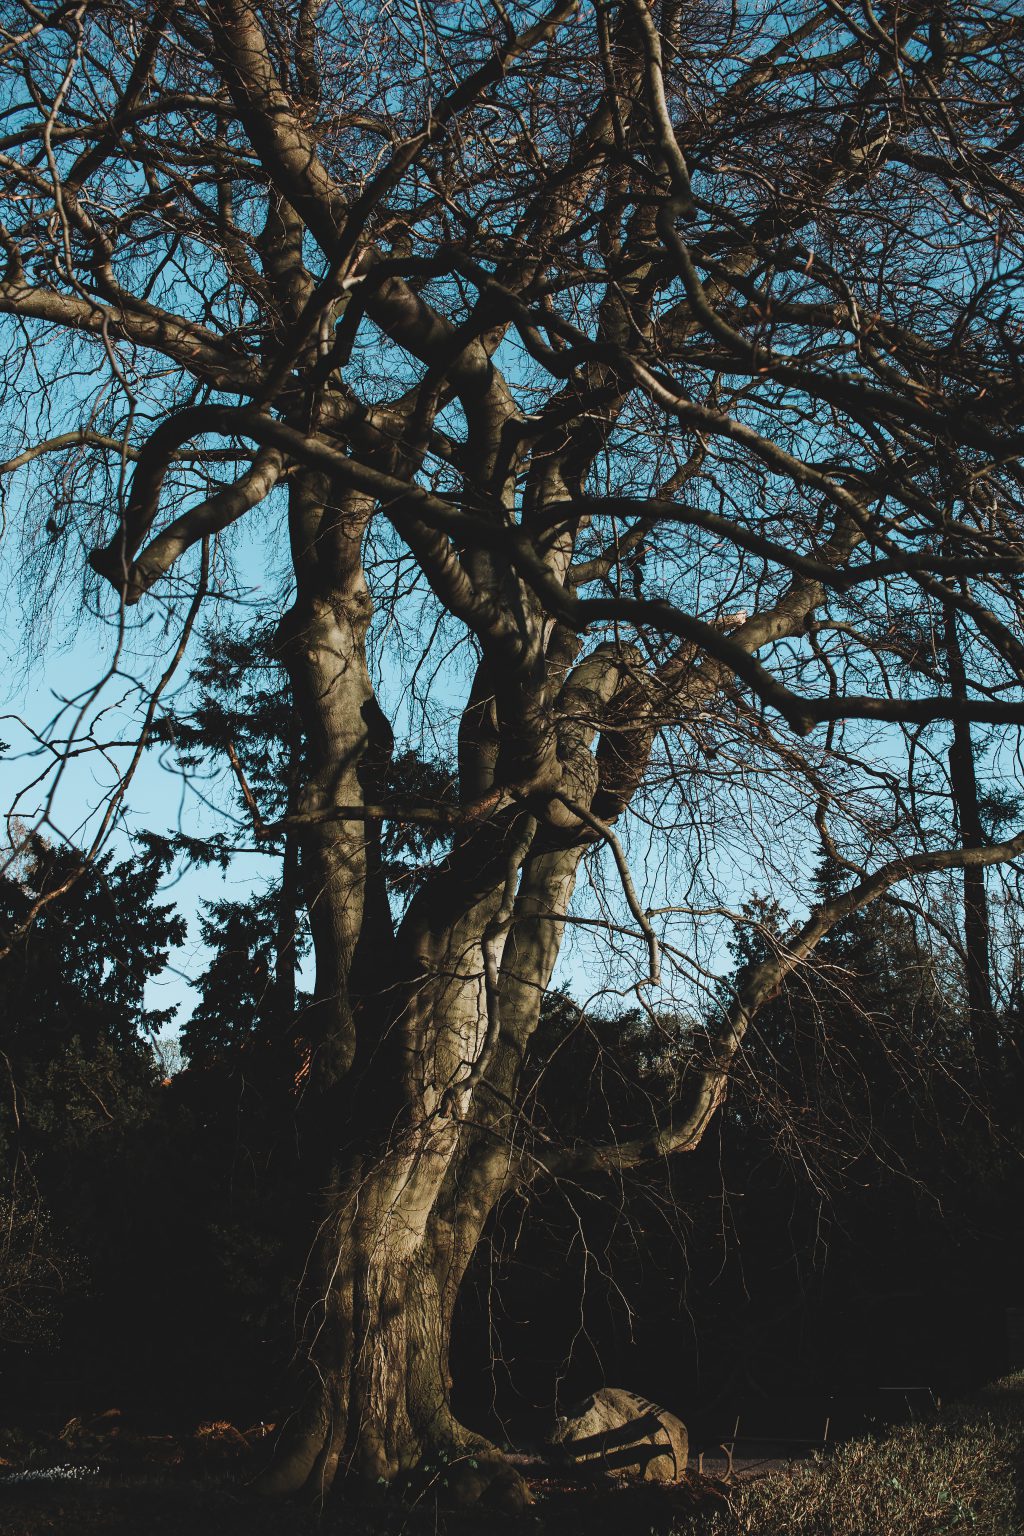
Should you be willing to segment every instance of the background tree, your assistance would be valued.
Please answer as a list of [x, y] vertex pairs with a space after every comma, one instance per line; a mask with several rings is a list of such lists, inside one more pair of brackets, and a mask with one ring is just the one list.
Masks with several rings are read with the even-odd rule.
[[48, 1344], [59, 1326], [67, 1295], [82, 1285], [81, 1259], [53, 1234], [48, 1211], [36, 1191], [15, 1188], [10, 1195], [0, 1196], [0, 1346]]
[[[152, 1044], [175, 1010], [151, 1008], [145, 992], [185, 933], [184, 920], [157, 893], [171, 854], [166, 840], [141, 838], [134, 857], [118, 861], [111, 852], [87, 866], [78, 850], [28, 836], [0, 885], [0, 926], [8, 949], [0, 964], [0, 1065], [5, 1085], [0, 1100], [0, 1177], [3, 1240], [0, 1246], [0, 1340], [9, 1347], [4, 1367], [24, 1366], [30, 1383], [39, 1362], [28, 1350], [52, 1349], [92, 1314], [91, 1346], [100, 1360], [121, 1359], [118, 1341], [110, 1339], [114, 1315], [129, 1334], [133, 1315], [153, 1289], [147, 1263], [152, 1251], [145, 1234], [161, 1219], [151, 1201], [159, 1201], [160, 1178], [153, 1179], [156, 1103], [161, 1077]], [[123, 1253], [125, 1213], [133, 1208], [134, 1250]], [[137, 1197], [144, 1170], [150, 1175], [146, 1200]], [[44, 904], [30, 927], [22, 921], [43, 899]], [[68, 1339], [68, 1361], [76, 1361], [78, 1340]], [[96, 1335], [104, 1335], [105, 1358]]]
[[[271, 817], [282, 818], [293, 810], [302, 775], [301, 734], [287, 678], [276, 657], [272, 628], [258, 621], [240, 632], [210, 629], [203, 634], [203, 651], [192, 671], [191, 708], [184, 712], [165, 711], [155, 733], [173, 746], [180, 772], [234, 765], [249, 797], [255, 792]], [[280, 1036], [292, 1026], [296, 1007], [297, 972], [306, 943], [302, 926], [298, 839], [292, 829], [284, 829], [278, 840], [264, 848], [280, 855], [280, 874], [264, 892], [247, 901], [212, 903], [202, 929], [208, 945], [222, 935], [227, 945], [208, 978], [224, 985], [223, 966], [234, 952], [242, 966], [231, 976], [248, 997], [234, 1009], [233, 1022], [222, 1017], [223, 1027]], [[184, 858], [228, 866], [231, 847], [222, 831], [204, 840], [180, 833], [176, 844]], [[235, 784], [235, 800], [244, 815], [247, 803]], [[246, 944], [260, 952], [241, 959]], [[210, 1002], [206, 987], [199, 1018]], [[197, 1017], [194, 1038], [200, 1039], [201, 1025]]]
[[[470, 1268], [456, 1327], [461, 1405], [476, 1418], [494, 1418], [528, 1437], [553, 1395], [571, 1404], [603, 1381], [621, 1381], [685, 1414], [699, 1441], [714, 1444], [741, 1416], [745, 1434], [806, 1432], [820, 1406], [840, 1437], [866, 1410], [883, 1417], [904, 1401], [878, 1388], [926, 1384], [943, 1397], [1005, 1367], [1002, 1302], [1012, 1303], [1021, 1274], [1019, 1126], [1007, 1121], [993, 1138], [974, 1043], [962, 965], [954, 951], [924, 944], [919, 924], [902, 905], [881, 901], [837, 924], [820, 944], [815, 965], [794, 972], [755, 1018], [749, 1055], [734, 1071], [729, 1098], [715, 1126], [682, 1167], [678, 1161], [565, 1181], [506, 1203]], [[598, 1002], [589, 1012], [562, 992], [546, 997], [535, 1039], [539, 1064], [530, 1117], [545, 1131], [594, 1139], [609, 1122], [636, 1136], [651, 1124], [687, 1054], [695, 1023]], [[773, 902], [753, 902], [733, 944], [736, 968], [720, 985], [723, 1006], [791, 923]], [[849, 877], [825, 859], [815, 879], [820, 898], [835, 897]]]
[[[135, 1055], [143, 1082], [153, 1067], [148, 1042], [173, 1016], [174, 1010], [149, 1007], [145, 985], [162, 971], [171, 948], [184, 940], [186, 925], [171, 903], [156, 900], [171, 855], [167, 841], [159, 838], [139, 839], [136, 857], [118, 861], [111, 853], [87, 867], [78, 849], [52, 847], [38, 837], [27, 838], [12, 869], [0, 881], [0, 925], [8, 950], [0, 964], [0, 989], [4, 1018], [3, 1047], [21, 1106], [9, 1124], [13, 1130], [44, 1129], [44, 1120], [34, 1114], [30, 1083], [58, 1072], [76, 1073], [75, 1061], [96, 1060], [105, 1049], [126, 1062]], [[26, 930], [24, 916], [53, 890], [61, 890], [62, 900], [46, 905]]]
[[[516, 1495], [516, 1475], [451, 1413], [447, 1363], [455, 1297], [491, 1211], [506, 1192], [561, 1173], [590, 1177], [696, 1148], [713, 1120], [753, 1019], [835, 926], [907, 880], [924, 912], [943, 872], [1008, 864], [1024, 850], [1024, 833], [981, 845], [949, 821], [949, 727], [964, 720], [999, 727], [998, 761], [1012, 763], [1021, 705], [1021, 138], [1016, 119], [1024, 25], [1001, 5], [870, 7], [576, 3], [338, 8], [217, 0], [144, 10], [118, 0], [44, 17], [15, 4], [4, 49], [2, 177], [8, 462], [29, 477], [16, 506], [46, 592], [84, 546], [114, 605], [118, 670], [140, 605], [188, 608], [112, 795], [117, 806], [204, 604], [239, 594], [226, 565], [234, 528], [288, 526], [288, 605], [274, 632], [302, 727], [302, 782], [280, 816], [236, 769], [260, 841], [295, 832], [316, 967], [300, 1118], [307, 1181], [323, 1198], [306, 1278], [293, 1412], [268, 1487], [326, 1491], [340, 1466], [372, 1482], [454, 1453], [465, 1492]], [[522, 1113], [522, 1073], [567, 923], [603, 922], [619, 988], [653, 988], [671, 976], [705, 990], [750, 867], [810, 869], [820, 848], [851, 874], [840, 894], [812, 901], [808, 918], [775, 937], [674, 1073], [672, 1098], [639, 1134], [554, 1144]], [[411, 800], [388, 790], [394, 726], [438, 740], [452, 788]], [[434, 857], [407, 903], [389, 900], [380, 828], [389, 823], [427, 829]], [[88, 726], [85, 705], [52, 735], [58, 775]], [[942, 659], [944, 614], [953, 613], [966, 669], [954, 686]], [[646, 850], [644, 879], [629, 871], [629, 841]]]
[[[201, 985], [197, 1055], [205, 1067], [167, 1080], [157, 1037], [177, 1010], [150, 1007], [147, 988], [181, 952], [186, 925], [159, 888], [173, 856], [171, 839], [138, 838], [134, 857], [118, 860], [111, 852], [87, 867], [78, 851], [30, 838], [0, 884], [0, 919], [7, 942], [41, 898], [57, 890], [0, 962], [0, 1362], [4, 1400], [30, 1411], [78, 1407], [80, 1402], [46, 1396], [56, 1377], [93, 1399], [167, 1413], [238, 1412], [260, 1397], [284, 1364], [302, 1218], [307, 1214], [288, 1141], [295, 1104], [291, 1039], [284, 1054], [266, 1019], [267, 957], [273, 954], [276, 903], [258, 895], [254, 925], [244, 902], [231, 909]], [[247, 960], [265, 965], [260, 984], [230, 948], [233, 940]], [[229, 1028], [223, 950], [237, 1005]], [[249, 1004], [248, 1031], [238, 1025], [238, 1009]]]

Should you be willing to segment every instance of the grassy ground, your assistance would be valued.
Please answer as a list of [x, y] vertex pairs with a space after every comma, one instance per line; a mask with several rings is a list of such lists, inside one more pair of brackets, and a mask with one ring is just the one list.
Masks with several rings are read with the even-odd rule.
[[1024, 1373], [1006, 1378], [922, 1422], [895, 1429], [880, 1439], [855, 1439], [827, 1456], [797, 1465], [790, 1472], [776, 1473], [732, 1491], [725, 1506], [681, 1521], [675, 1528], [675, 1536], [954, 1536], [1017, 1536], [1024, 1531]]
[[[333, 1536], [344, 1531], [345, 1536], [495, 1536], [1024, 1536], [1024, 1375], [1010, 1377], [922, 1422], [895, 1430], [881, 1438], [852, 1441], [825, 1457], [729, 1488], [692, 1474], [678, 1487], [575, 1488], [549, 1479], [536, 1483], [537, 1504], [519, 1517], [473, 1514], [446, 1517], [429, 1496], [411, 1511], [386, 1504], [358, 1511], [336, 1503], [322, 1519], [309, 1509], [254, 1500], [245, 1485], [262, 1451], [263, 1426], [242, 1433], [228, 1425], [204, 1426], [190, 1437], [134, 1435], [114, 1417], [71, 1426], [48, 1438], [0, 1435], [0, 1536]], [[65, 1475], [44, 1476], [59, 1467]]]

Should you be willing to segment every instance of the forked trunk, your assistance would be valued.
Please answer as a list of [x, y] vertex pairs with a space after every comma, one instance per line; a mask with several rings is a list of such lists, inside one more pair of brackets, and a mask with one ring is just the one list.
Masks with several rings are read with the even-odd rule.
[[[402, 936], [419, 933], [418, 953], [428, 972], [410, 987], [406, 1009], [365, 1061], [357, 1057], [354, 1085], [339, 1132], [364, 1150], [348, 1155], [333, 1180], [302, 1288], [296, 1400], [301, 1405], [285, 1426], [275, 1463], [263, 1484], [268, 1491], [325, 1495], [338, 1476], [373, 1487], [409, 1477], [414, 1488], [429, 1487], [444, 1500], [517, 1507], [529, 1499], [525, 1484], [494, 1446], [459, 1423], [451, 1411], [449, 1361], [452, 1320], [461, 1282], [494, 1206], [518, 1178], [516, 1116], [507, 1122], [518, 1071], [558, 949], [561, 925], [546, 920], [552, 904], [569, 899], [579, 851], [532, 854], [522, 870], [514, 918], [506, 937], [502, 975], [502, 1040], [489, 1062], [488, 1079], [496, 1091], [475, 1097], [466, 1077], [468, 1065], [478, 1059], [487, 1033], [480, 937], [499, 902], [495, 891], [471, 902], [458, 921], [426, 932], [446, 906], [436, 887], [408, 916]], [[397, 1059], [404, 1064], [405, 1102], [388, 1097]]]
[[[315, 1000], [300, 1026], [309, 1062], [300, 1137], [307, 1171], [326, 1193], [301, 1289], [294, 1405], [263, 1486], [268, 1492], [326, 1494], [339, 1475], [374, 1487], [406, 1477], [433, 1483], [445, 1499], [519, 1505], [529, 1497], [525, 1485], [493, 1446], [458, 1423], [450, 1407], [449, 1352], [452, 1320], [460, 1284], [490, 1213], [513, 1177], [507, 1148], [520, 1133], [517, 1118], [503, 1125], [561, 938], [561, 920], [585, 841], [564, 832], [537, 838], [537, 819], [518, 805], [462, 834], [409, 905], [396, 934], [388, 911], [375, 820], [358, 812], [381, 798], [389, 736], [374, 697], [364, 648], [371, 607], [359, 558], [359, 540], [371, 503], [303, 473], [289, 487], [297, 598], [279, 633], [305, 735], [307, 782], [297, 802], [304, 816], [302, 868], [316, 962]], [[596, 711], [613, 693], [621, 670], [616, 655], [602, 652], [578, 668], [559, 757], [554, 734], [546, 727], [537, 756], [589, 804], [597, 775], [590, 752]], [[496, 766], [489, 753], [488, 718], [465, 723], [460, 740], [460, 789], [471, 800], [487, 792]]]

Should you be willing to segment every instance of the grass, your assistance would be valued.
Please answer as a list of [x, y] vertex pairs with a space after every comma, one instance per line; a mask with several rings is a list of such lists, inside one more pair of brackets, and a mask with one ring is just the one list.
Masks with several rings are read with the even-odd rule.
[[1024, 1372], [999, 1381], [972, 1398], [961, 1401], [923, 1421], [895, 1429], [882, 1438], [853, 1440], [827, 1455], [732, 1490], [727, 1504], [710, 1513], [696, 1514], [674, 1526], [674, 1536], [954, 1536], [1020, 1536], [1024, 1531]]

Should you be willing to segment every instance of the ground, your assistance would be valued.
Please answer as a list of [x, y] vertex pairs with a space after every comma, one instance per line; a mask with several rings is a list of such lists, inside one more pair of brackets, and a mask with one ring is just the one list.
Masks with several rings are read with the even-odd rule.
[[347, 1506], [343, 1497], [333, 1501], [323, 1518], [307, 1506], [259, 1501], [248, 1487], [268, 1448], [273, 1426], [213, 1423], [175, 1434], [143, 1434], [114, 1413], [69, 1422], [58, 1433], [0, 1431], [0, 1536], [342, 1536], [604, 1536], [827, 1536], [1024, 1536], [1024, 1373], [881, 1435], [848, 1439], [825, 1454], [786, 1465], [772, 1455], [745, 1458], [728, 1482], [691, 1468], [678, 1485], [577, 1483], [522, 1455], [514, 1458], [534, 1491], [534, 1506], [514, 1516], [482, 1511], [446, 1514], [444, 1468], [437, 1469], [402, 1501], [382, 1495], [372, 1508]]
[[[345, 1536], [394, 1536], [438, 1531], [439, 1514], [450, 1536], [468, 1536], [482, 1527], [479, 1513], [444, 1514], [444, 1478], [440, 1473], [415, 1495], [411, 1507], [382, 1498], [376, 1507], [354, 1510], [340, 1497], [322, 1518], [309, 1508], [259, 1499], [251, 1493], [247, 1483], [262, 1461], [273, 1426], [259, 1424], [242, 1429], [224, 1422], [201, 1425], [192, 1433], [144, 1435], [114, 1412], [84, 1420], [73, 1420], [58, 1433], [0, 1431], [0, 1536], [192, 1536], [329, 1536], [344, 1529]], [[535, 1506], [518, 1516], [486, 1514], [488, 1536], [547, 1536], [613, 1536], [625, 1531], [669, 1531], [678, 1520], [724, 1499], [724, 1484], [694, 1472], [678, 1485], [595, 1486], [592, 1481], [557, 1476], [540, 1463], [514, 1457], [534, 1491]]]

